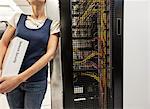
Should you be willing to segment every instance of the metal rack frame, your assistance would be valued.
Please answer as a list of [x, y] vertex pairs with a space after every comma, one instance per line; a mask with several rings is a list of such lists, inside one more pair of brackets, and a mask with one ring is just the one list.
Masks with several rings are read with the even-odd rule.
[[[110, 42], [112, 49], [111, 54], [112, 52], [112, 55], [111, 66], [105, 66], [110, 68], [106, 69], [110, 71], [108, 72], [113, 72], [111, 73], [113, 74], [108, 77], [111, 78], [112, 78], [112, 83], [113, 91], [111, 92], [106, 92], [112, 94], [112, 96], [108, 97], [104, 96], [108, 103], [109, 102], [113, 102], [113, 104], [108, 104], [108, 106], [104, 106], [100, 108], [102, 109], [107, 107], [109, 109], [115, 109], [117, 108], [122, 109], [123, 107], [123, 0], [110, 0], [110, 7], [106, 7], [106, 11], [107, 13], [107, 8], [110, 8], [111, 10], [111, 16], [108, 18], [111, 20], [110, 25], [108, 25], [106, 26], [110, 26], [111, 30], [109, 33], [109, 34], [106, 34], [106, 39], [108, 35], [111, 34], [112, 38], [112, 41]], [[62, 50], [62, 57], [61, 55], [62, 61], [62, 65], [63, 81], [64, 105], [64, 109], [74, 109], [73, 90], [73, 70], [72, 65], [73, 67], [73, 60], [72, 62], [73, 57], [72, 38], [72, 14], [71, 9], [72, 11], [72, 5], [70, 0], [60, 0], [60, 5], [61, 25], [61, 39], [62, 47], [61, 52]], [[107, 84], [106, 82], [107, 85], [111, 85], [111, 84]], [[109, 75], [105, 75], [106, 77]], [[105, 0], [100, 0], [103, 1]], [[108, 61], [107, 59], [106, 62]]]

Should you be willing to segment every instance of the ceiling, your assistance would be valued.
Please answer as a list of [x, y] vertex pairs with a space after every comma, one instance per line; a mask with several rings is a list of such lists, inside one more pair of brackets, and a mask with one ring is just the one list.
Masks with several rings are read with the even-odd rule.
[[26, 1], [28, 0], [1, 0], [0, 5], [0, 6], [4, 5], [8, 5], [12, 2], [13, 2], [17, 5], [24, 6], [29, 6], [28, 2]]
[[26, 0], [1, 0], [0, 3], [0, 21], [5, 21], [9, 19], [11, 15], [12, 16], [15, 12], [19, 12], [30, 13], [31, 9], [31, 8]]
[[[32, 10], [28, 2], [26, 1], [28, 0], [0, 0], [0, 21], [5, 21], [9, 20], [14, 13], [19, 12], [23, 12], [27, 14], [31, 14], [31, 10]], [[59, 4], [58, 0], [47, 0], [46, 9], [47, 16], [52, 19], [58, 19], [59, 21]]]

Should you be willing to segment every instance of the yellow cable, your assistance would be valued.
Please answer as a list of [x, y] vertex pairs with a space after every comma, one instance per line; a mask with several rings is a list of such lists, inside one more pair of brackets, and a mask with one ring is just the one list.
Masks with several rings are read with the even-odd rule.
[[94, 52], [81, 61], [76, 61], [73, 63], [78, 64], [85, 63], [86, 61], [99, 54], [96, 52]]

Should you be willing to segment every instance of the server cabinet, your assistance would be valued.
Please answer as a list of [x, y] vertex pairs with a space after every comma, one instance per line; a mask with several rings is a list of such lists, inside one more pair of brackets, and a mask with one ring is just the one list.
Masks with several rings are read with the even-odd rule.
[[64, 109], [122, 109], [122, 105], [123, 71], [123, 11], [123, 0], [60, 0], [60, 10], [61, 26], [62, 58], [63, 87], [64, 97]]

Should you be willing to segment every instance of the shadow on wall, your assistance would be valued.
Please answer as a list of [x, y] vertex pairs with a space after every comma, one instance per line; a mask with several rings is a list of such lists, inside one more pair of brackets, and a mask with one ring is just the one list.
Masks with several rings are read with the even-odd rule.
[[0, 40], [2, 36], [7, 27], [7, 22], [3, 21], [0, 21]]

